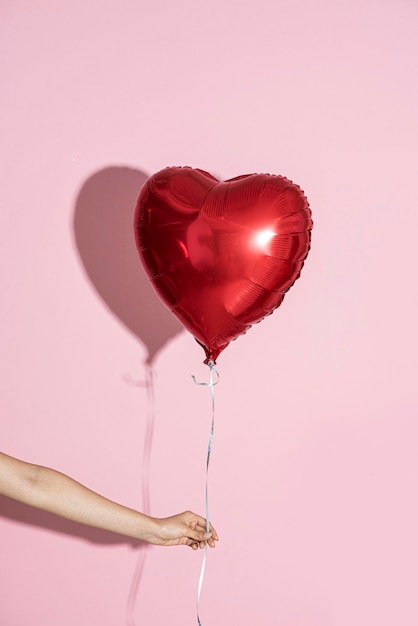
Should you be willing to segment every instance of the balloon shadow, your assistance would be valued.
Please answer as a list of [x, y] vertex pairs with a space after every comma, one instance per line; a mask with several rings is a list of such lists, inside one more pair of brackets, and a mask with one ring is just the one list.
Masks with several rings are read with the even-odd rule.
[[100, 170], [87, 179], [81, 188], [76, 201], [73, 220], [74, 237], [77, 249], [85, 271], [90, 281], [106, 306], [147, 348], [146, 364], [152, 364], [157, 354], [166, 343], [182, 330], [182, 326], [162, 303], [154, 291], [141, 265], [136, 248], [133, 233], [133, 218], [135, 205], [140, 189], [148, 177], [141, 171], [127, 167], [113, 166]]

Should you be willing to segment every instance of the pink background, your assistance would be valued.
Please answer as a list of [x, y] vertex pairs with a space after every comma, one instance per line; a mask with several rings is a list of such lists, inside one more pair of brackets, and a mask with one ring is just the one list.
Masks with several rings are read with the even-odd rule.
[[[418, 122], [418, 6], [411, 0], [224, 1], [101, 1], [3, 0], [0, 7], [1, 107], [0, 267], [2, 295], [1, 370], [1, 449], [20, 458], [55, 467], [109, 497], [141, 509], [148, 399], [146, 389], [127, 383], [126, 375], [143, 382], [148, 357], [155, 373], [155, 429], [149, 466], [151, 512], [162, 517], [189, 508], [203, 512], [206, 450], [210, 424], [210, 400], [207, 390], [193, 385], [189, 374], [207, 378], [200, 347], [172, 321], [150, 291], [134, 258], [130, 230], [132, 204], [145, 177], [167, 165], [192, 165], [226, 178], [249, 172], [278, 172], [296, 181], [308, 194], [315, 221], [312, 248], [301, 277], [279, 310], [229, 347], [218, 360], [221, 381], [216, 390], [216, 428], [210, 473], [211, 515], [222, 541], [209, 553], [200, 611], [204, 626], [225, 624], [287, 626], [417, 626], [417, 579], [417, 281], [416, 277]], [[140, 548], [121, 537], [84, 528], [2, 499], [0, 503], [0, 622], [6, 626], [126, 625], [126, 603]], [[149, 549], [135, 607], [137, 626], [196, 624], [195, 603], [201, 556], [187, 549]]]

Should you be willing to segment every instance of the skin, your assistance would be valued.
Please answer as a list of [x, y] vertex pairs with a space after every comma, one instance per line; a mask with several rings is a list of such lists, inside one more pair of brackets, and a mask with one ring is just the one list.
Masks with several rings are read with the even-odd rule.
[[55, 514], [70, 520], [121, 534], [157, 545], [163, 546], [186, 545], [195, 550], [205, 547], [206, 543], [213, 548], [219, 537], [211, 524], [208, 533], [206, 529], [206, 519], [192, 512], [188, 511], [166, 518], [154, 518], [114, 502], [98, 494], [64, 474], [49, 468], [25, 462], [0, 452], [0, 494], [14, 499], [23, 503]]

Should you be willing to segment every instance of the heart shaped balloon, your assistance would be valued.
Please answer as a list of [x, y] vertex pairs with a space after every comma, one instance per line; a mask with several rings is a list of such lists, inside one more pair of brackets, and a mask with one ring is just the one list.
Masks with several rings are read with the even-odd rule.
[[286, 292], [299, 276], [310, 246], [311, 214], [307, 200], [300, 188], [284, 177], [266, 174], [253, 174], [222, 181], [204, 171], [187, 167], [169, 167], [153, 175], [141, 189], [135, 211], [134, 225], [137, 248], [145, 270], [155, 290], [165, 304], [202, 346], [206, 354], [205, 363], [214, 362], [229, 343], [272, 312], [280, 305]]

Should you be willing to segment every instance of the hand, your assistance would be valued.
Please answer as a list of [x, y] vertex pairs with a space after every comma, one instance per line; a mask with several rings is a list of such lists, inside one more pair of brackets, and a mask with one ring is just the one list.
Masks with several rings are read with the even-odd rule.
[[206, 520], [202, 517], [190, 511], [184, 511], [186, 512], [166, 518], [154, 519], [155, 527], [146, 539], [151, 543], [163, 546], [186, 545], [195, 550], [199, 548], [205, 548], [206, 541], [211, 548], [215, 548], [215, 541], [219, 540], [217, 533], [211, 524], [209, 532], [206, 531]]

